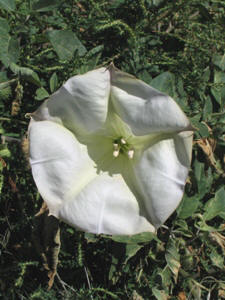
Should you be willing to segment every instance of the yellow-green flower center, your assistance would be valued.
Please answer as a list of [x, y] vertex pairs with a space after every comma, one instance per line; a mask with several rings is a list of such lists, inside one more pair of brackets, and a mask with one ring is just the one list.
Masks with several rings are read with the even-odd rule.
[[130, 159], [132, 159], [134, 155], [134, 150], [130, 144], [121, 136], [113, 141], [113, 155], [115, 158], [119, 156], [119, 154], [121, 154], [128, 155], [126, 156]]

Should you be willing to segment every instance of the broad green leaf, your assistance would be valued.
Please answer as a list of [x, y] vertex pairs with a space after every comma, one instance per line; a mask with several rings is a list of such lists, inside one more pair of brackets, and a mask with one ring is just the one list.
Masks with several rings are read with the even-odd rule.
[[15, 64], [16, 63], [12, 63], [10, 64], [10, 68], [15, 74], [19, 75], [30, 82], [40, 87], [41, 85], [41, 83], [39, 78], [37, 74], [32, 69], [25, 67], [21, 67]]
[[212, 248], [212, 252], [210, 254], [210, 258], [213, 264], [214, 265], [219, 268], [223, 270], [224, 270], [224, 257], [219, 254], [218, 253], [215, 248]]
[[20, 53], [19, 45], [18, 41], [19, 40], [12, 37], [8, 36], [7, 43], [5, 39], [5, 44], [4, 41], [0, 52], [0, 58], [5, 66], [7, 67], [11, 64], [9, 63], [15, 63], [18, 61]]
[[169, 292], [169, 288], [173, 281], [172, 277], [172, 273], [168, 265], [168, 263], [163, 270], [158, 272], [158, 274], [161, 278], [162, 284], [163, 289], [167, 292]]
[[152, 290], [153, 294], [156, 298], [158, 300], [168, 300], [169, 298], [169, 296], [164, 292], [166, 291], [160, 290], [156, 289], [158, 288], [153, 287]]
[[6, 19], [0, 18], [0, 38], [1, 38], [8, 34], [8, 33], [10, 29], [10, 28]]
[[214, 78], [214, 83], [215, 85], [211, 87], [211, 91], [216, 101], [221, 105], [222, 105], [222, 101], [224, 104], [225, 90], [225, 72], [217, 71], [215, 71]]
[[8, 80], [7, 73], [6, 71], [1, 71], [0, 74], [0, 83], [5, 82], [9, 81]]
[[178, 218], [176, 218], [175, 223], [175, 229], [173, 229], [173, 233], [181, 233], [183, 237], [184, 236], [189, 238], [193, 236], [193, 234], [191, 230], [188, 226], [185, 220]]
[[204, 71], [202, 76], [202, 80], [205, 82], [208, 82], [210, 79], [210, 69], [208, 66]]
[[206, 188], [207, 182], [206, 183], [205, 169], [204, 171], [205, 166], [204, 163], [202, 163], [197, 160], [195, 160], [194, 163], [194, 172], [197, 183], [198, 189], [198, 195], [197, 193], [198, 199], [201, 199], [207, 192]]
[[11, 154], [6, 144], [0, 144], [0, 157], [4, 158], [5, 157], [10, 157], [11, 155]]
[[173, 273], [175, 282], [177, 282], [178, 274], [180, 267], [180, 256], [177, 250], [177, 248], [174, 240], [172, 239], [170, 239], [167, 246], [166, 250], [166, 254], [165, 255], [166, 261], [172, 273]]
[[213, 111], [213, 107], [211, 99], [208, 95], [206, 98], [205, 96], [205, 102], [203, 110], [203, 119], [205, 120], [209, 120], [211, 119], [211, 115]]
[[37, 10], [35, 11], [42, 12], [51, 11], [55, 9], [61, 5], [59, 4], [63, 3], [59, 0], [39, 0], [37, 1], [33, 1], [32, 6], [32, 10]]
[[204, 220], [200, 220], [202, 221], [198, 221], [195, 226], [197, 228], [202, 231], [209, 232], [210, 232], [223, 231], [212, 226], [207, 225]]
[[172, 73], [168, 72], [164, 72], [153, 79], [150, 83], [151, 86], [159, 90], [164, 93], [170, 95], [172, 98], [174, 95], [174, 85], [175, 77]]
[[187, 283], [188, 283], [190, 291], [193, 296], [193, 298], [192, 299], [196, 300], [200, 300], [204, 299], [202, 297], [202, 292], [200, 284], [199, 284], [193, 280], [192, 279], [188, 279]]
[[128, 260], [134, 256], [143, 246], [142, 245], [134, 244], [127, 244], [126, 247], [126, 258], [124, 263], [126, 264]]
[[86, 49], [82, 44], [77, 37], [74, 32], [67, 30], [53, 30], [48, 32], [48, 36], [51, 43], [54, 49], [61, 60], [71, 60], [73, 57], [75, 50], [77, 50], [79, 56], [83, 56], [86, 52]]
[[155, 240], [159, 242], [160, 242], [156, 235], [154, 233], [148, 232], [147, 232], [139, 234], [130, 236], [118, 236], [120, 235], [114, 236], [106, 236], [104, 237], [109, 238], [113, 240], [114, 241], [121, 243], [131, 244], [144, 243], [148, 243], [154, 239]]
[[8, 86], [4, 88], [0, 88], [0, 100], [7, 100], [11, 97], [12, 93], [12, 90], [10, 86]]
[[204, 208], [205, 212], [203, 216], [203, 218], [205, 221], [210, 220], [217, 216], [222, 212], [224, 212], [225, 208], [225, 192], [224, 187], [221, 187], [216, 193], [214, 198], [209, 200], [206, 204]]
[[50, 79], [50, 90], [53, 94], [54, 90], [55, 92], [58, 86], [58, 78], [56, 72], [54, 72]]
[[100, 45], [98, 46], [97, 46], [91, 49], [86, 55], [88, 57], [90, 57], [98, 54], [98, 53], [103, 51], [104, 47], [104, 45]]
[[43, 100], [49, 97], [49, 94], [45, 88], [41, 87], [42, 88], [38, 88], [36, 91], [36, 94], [35, 99], [41, 101], [39, 100]]
[[11, 62], [17, 62], [17, 61], [19, 57], [19, 46], [18, 39], [14, 38], [9, 35], [9, 26], [6, 20], [1, 18], [0, 19], [0, 46], [1, 44], [0, 51], [0, 59], [7, 68]]
[[126, 2], [124, 1], [126, 0], [113, 0], [115, 1], [110, 1], [110, 5], [109, 3], [111, 9], [112, 7], [114, 9], [119, 7]]
[[209, 132], [208, 128], [205, 124], [201, 122], [201, 123], [198, 124], [198, 126], [199, 134], [202, 135], [200, 136], [204, 138], [205, 137], [209, 137]]
[[142, 80], [148, 84], [150, 84], [150, 83], [152, 80], [152, 78], [150, 74], [147, 70], [144, 69], [144, 70], [139, 71], [138, 74], [138, 78]]
[[177, 213], [179, 218], [184, 219], [188, 218], [189, 217], [193, 216], [193, 215], [197, 209], [200, 202], [200, 200], [197, 195], [190, 197], [189, 197], [186, 195], [184, 195], [184, 196], [181, 203], [177, 209]]
[[8, 11], [14, 11], [16, 7], [15, 5], [15, 1], [13, 0], [0, 0], [0, 7], [2, 7], [2, 8], [7, 10]]
[[223, 71], [225, 71], [225, 53], [222, 57], [222, 55], [215, 54], [214, 56], [213, 54], [213, 58], [212, 60], [214, 64], [215, 65], [221, 69]]
[[98, 241], [98, 237], [94, 234], [86, 232], [84, 235], [85, 239], [86, 239], [87, 243], [96, 243]]

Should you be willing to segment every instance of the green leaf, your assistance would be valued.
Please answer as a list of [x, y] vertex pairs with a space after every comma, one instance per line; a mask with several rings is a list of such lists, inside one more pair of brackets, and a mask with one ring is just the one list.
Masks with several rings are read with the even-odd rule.
[[12, 63], [10, 64], [10, 68], [15, 74], [19, 75], [30, 82], [40, 87], [41, 85], [40, 79], [39, 79], [38, 75], [34, 71], [29, 68], [25, 67], [21, 67], [15, 64], [16, 63]]
[[154, 233], [149, 232], [145, 232], [143, 233], [130, 236], [119, 236], [121, 235], [113, 236], [106, 236], [104, 237], [109, 238], [113, 240], [114, 241], [121, 243], [131, 244], [144, 243], [148, 243], [154, 239], [155, 240], [159, 242], [161, 242], [160, 241]]
[[174, 85], [175, 77], [172, 73], [168, 72], [164, 72], [153, 79], [150, 83], [151, 86], [166, 94], [170, 95], [172, 98], [174, 95]]
[[172, 282], [172, 273], [168, 265], [168, 263], [162, 271], [158, 271], [158, 275], [161, 277], [162, 285], [163, 289], [167, 292], [169, 292], [169, 288]]
[[96, 243], [98, 240], [99, 239], [98, 236], [97, 236], [94, 234], [86, 232], [84, 235], [85, 239], [86, 239], [87, 243]]
[[205, 102], [203, 110], [203, 119], [205, 120], [209, 120], [211, 119], [211, 115], [213, 111], [213, 107], [211, 99], [208, 95], [206, 98], [205, 96]]
[[207, 225], [204, 220], [201, 220], [197, 222], [195, 226], [197, 228], [202, 231], [204, 231], [208, 233], [208, 232], [212, 232], [221, 231], [221, 230], [215, 227]]
[[214, 78], [214, 86], [211, 87], [211, 91], [216, 101], [217, 101], [221, 106], [223, 101], [224, 103], [225, 91], [225, 72], [217, 71], [215, 71]]
[[48, 94], [47, 90], [42, 87], [40, 89], [39, 87], [36, 91], [36, 94], [35, 99], [41, 101], [39, 100], [43, 100], [49, 97], [49, 92]]
[[221, 187], [216, 193], [214, 198], [209, 200], [206, 204], [204, 208], [205, 212], [203, 216], [203, 218], [205, 221], [210, 220], [217, 216], [222, 212], [224, 212], [225, 206], [225, 192], [224, 187]]
[[220, 255], [218, 253], [213, 247], [212, 250], [212, 251], [210, 255], [210, 258], [213, 264], [214, 265], [219, 268], [223, 270], [224, 270], [224, 258]]
[[194, 172], [195, 178], [197, 182], [198, 188], [198, 198], [201, 199], [206, 193], [207, 192], [206, 187], [206, 180], [205, 173], [204, 169], [205, 167], [204, 163], [202, 163], [197, 160], [195, 160], [194, 163]]
[[173, 273], [175, 282], [177, 282], [178, 273], [181, 265], [180, 264], [180, 256], [177, 250], [175, 242], [173, 239], [170, 239], [167, 246], [166, 251], [165, 257], [168, 265], [172, 273]]
[[7, 20], [6, 20], [2, 18], [0, 18], [0, 38], [5, 35], [8, 34], [8, 33], [10, 29], [9, 25], [8, 24]]
[[50, 79], [50, 90], [53, 94], [54, 90], [55, 92], [58, 86], [58, 78], [56, 72], [54, 72]]
[[15, 5], [15, 1], [13, 0], [0, 0], [0, 7], [2, 7], [2, 8], [7, 10], [8, 11], [14, 11], [16, 7]]
[[0, 59], [6, 67], [8, 67], [10, 63], [14, 62], [14, 63], [18, 61], [19, 55], [20, 54], [19, 45], [18, 39], [11, 37], [8, 32], [9, 31], [9, 27], [7, 21], [3, 20], [5, 19], [0, 18], [0, 45], [1, 43], [0, 52]]
[[35, 11], [42, 12], [51, 11], [59, 7], [59, 6], [62, 2], [59, 0], [41, 0], [37, 1], [33, 1], [32, 6], [32, 10], [37, 10]]
[[4, 65], [8, 67], [10, 64], [11, 63], [16, 63], [18, 60], [20, 55], [20, 51], [18, 39], [12, 38], [14, 37], [9, 37], [7, 46], [3, 49], [2, 47], [1, 54], [1, 60], [3, 61]]
[[126, 264], [128, 260], [134, 256], [143, 246], [144, 245], [132, 244], [127, 244], [126, 247], [126, 258], [124, 263]]
[[113, 0], [115, 1], [110, 1], [110, 5], [109, 3], [110, 7], [111, 8], [115, 9], [119, 7], [125, 3], [125, 0]]
[[144, 69], [144, 70], [139, 71], [138, 74], [138, 78], [142, 80], [148, 84], [150, 84], [150, 83], [152, 80], [152, 78], [150, 74], [147, 70]]
[[10, 157], [11, 155], [11, 154], [6, 144], [0, 144], [0, 157], [4, 158], [5, 157]]
[[61, 60], [71, 60], [73, 57], [75, 50], [77, 50], [79, 56], [83, 56], [86, 52], [86, 49], [82, 44], [77, 37], [74, 32], [67, 30], [53, 30], [48, 32], [48, 36], [51, 43], [54, 49]]
[[181, 203], [177, 209], [177, 213], [179, 218], [184, 219], [188, 218], [189, 217], [193, 216], [193, 215], [197, 209], [199, 205], [200, 201], [200, 199], [196, 196], [189, 197], [186, 195], [185, 194]]
[[201, 123], [198, 123], [197, 127], [199, 131], [199, 133], [201, 136], [202, 137], [209, 137], [210, 134], [208, 128], [205, 123], [199, 122]]
[[213, 54], [213, 58], [212, 60], [214, 65], [215, 65], [221, 69], [223, 71], [225, 71], [225, 53], [222, 57], [222, 55], [215, 54], [214, 56]]
[[169, 298], [167, 294], [162, 290], [158, 290], [157, 288], [153, 287], [152, 290], [153, 294], [156, 298], [158, 300], [168, 300]]

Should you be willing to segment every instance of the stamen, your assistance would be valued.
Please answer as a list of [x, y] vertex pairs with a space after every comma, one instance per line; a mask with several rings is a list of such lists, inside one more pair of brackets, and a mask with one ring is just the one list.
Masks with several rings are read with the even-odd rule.
[[118, 143], [113, 143], [113, 146], [114, 150], [118, 150], [119, 148], [119, 147]]
[[121, 140], [120, 140], [122, 144], [124, 144], [125, 146], [126, 142], [125, 139], [121, 138]]
[[114, 150], [113, 153], [113, 155], [116, 159], [118, 157], [120, 152], [119, 149], [118, 150]]
[[134, 155], [134, 151], [135, 150], [131, 149], [127, 152], [129, 159], [132, 159]]

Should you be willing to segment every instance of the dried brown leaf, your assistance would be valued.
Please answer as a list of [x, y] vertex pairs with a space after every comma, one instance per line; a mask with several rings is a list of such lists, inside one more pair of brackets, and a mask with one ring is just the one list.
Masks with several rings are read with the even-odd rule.
[[224, 254], [225, 254], [225, 236], [224, 236], [218, 232], [210, 232], [209, 235], [213, 241], [215, 241], [221, 248]]
[[42, 258], [42, 262], [44, 269], [48, 271], [48, 275], [49, 279], [48, 284], [48, 291], [52, 287], [56, 273], [57, 273], [58, 257], [60, 249], [60, 232], [59, 223], [58, 219], [53, 216], [48, 216], [49, 212], [46, 204], [44, 202], [39, 212], [35, 216], [35, 228], [33, 232], [33, 240], [36, 248], [38, 252]]
[[216, 163], [216, 160], [214, 156], [214, 152], [216, 147], [216, 140], [212, 138], [201, 138], [203, 139], [196, 140], [197, 145], [200, 147], [206, 156], [208, 161], [210, 165], [214, 167], [219, 174], [223, 174], [224, 172], [219, 168], [218, 167]]
[[187, 299], [186, 296], [185, 292], [182, 291], [178, 293], [178, 300], [186, 300]]

